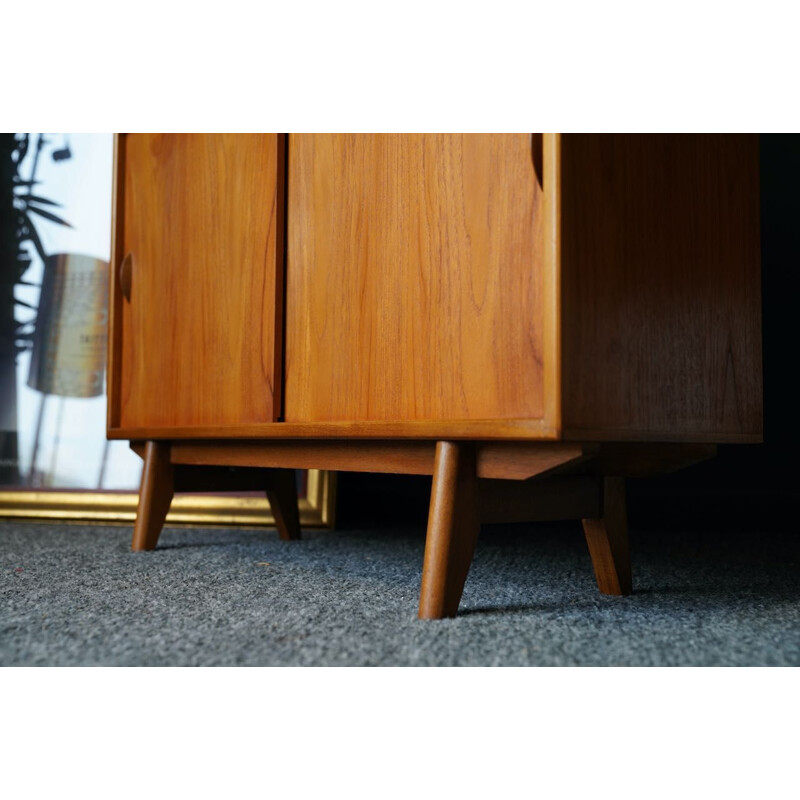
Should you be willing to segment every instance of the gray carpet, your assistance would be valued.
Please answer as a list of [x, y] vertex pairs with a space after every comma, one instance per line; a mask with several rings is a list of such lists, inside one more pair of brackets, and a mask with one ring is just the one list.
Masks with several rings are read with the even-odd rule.
[[5, 523], [0, 523], [0, 665], [297, 665], [301, 666], [680, 665], [800, 665], [800, 537], [792, 533], [632, 531], [635, 594], [626, 599], [598, 595], [579, 525], [484, 527], [457, 619], [427, 623], [416, 619], [424, 530], [307, 531], [302, 542], [281, 543], [274, 531], [166, 529], [155, 552], [134, 554], [129, 551], [129, 528]]

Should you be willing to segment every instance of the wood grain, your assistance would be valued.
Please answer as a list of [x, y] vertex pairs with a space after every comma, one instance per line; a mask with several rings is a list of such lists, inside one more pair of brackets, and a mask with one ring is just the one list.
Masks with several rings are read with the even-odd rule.
[[[309, 439], [403, 439], [416, 438], [436, 441], [445, 436], [454, 440], [465, 440], [551, 442], [558, 440], [558, 432], [539, 420], [476, 420], [472, 421], [446, 422], [425, 421], [371, 422], [267, 423], [246, 425], [212, 426], [162, 426], [111, 428], [107, 430], [107, 438], [140, 440], [155, 439]], [[686, 433], [655, 433], [607, 430], [582, 431], [586, 435], [580, 438], [577, 431], [567, 431], [561, 440], [574, 444], [601, 443], [607, 442], [660, 444], [665, 443], [757, 443], [763, 440], [761, 434], [709, 433], [687, 435]]]
[[292, 134], [289, 138], [286, 366], [286, 421], [443, 420], [542, 418], [544, 414], [543, 373], [543, 276], [544, 264], [542, 190], [536, 178], [529, 134], [434, 135], [430, 134]]
[[754, 135], [598, 135], [561, 136], [561, 217], [563, 425], [565, 437], [582, 441], [632, 439], [703, 441], [759, 440], [762, 431], [758, 142]]
[[149, 441], [146, 445], [139, 497], [139, 502], [132, 539], [132, 551], [151, 550], [155, 548], [174, 495], [173, 467], [170, 461], [170, 447], [168, 443]]
[[345, 421], [323, 422], [291, 422], [248, 424], [178, 426], [165, 425], [136, 427], [130, 426], [107, 429], [109, 439], [179, 439], [208, 438], [271, 439], [289, 438], [328, 439], [351, 438], [357, 439], [412, 438], [439, 440], [446, 436], [450, 439], [517, 440], [552, 441], [557, 437], [557, 431], [541, 420], [487, 420], [435, 421], [414, 420], [410, 421]]
[[305, 441], [241, 442], [199, 441], [176, 442], [172, 444], [172, 462], [178, 464], [221, 465], [239, 467], [308, 469], [312, 468], [339, 471], [372, 472], [400, 474], [433, 474], [435, 443], [421, 441], [413, 442]]
[[629, 595], [632, 590], [632, 579], [629, 549], [625, 483], [623, 478], [607, 477], [604, 482], [602, 517], [582, 519], [585, 536], [592, 561], [599, 590], [604, 594], [615, 595]]
[[561, 134], [541, 134], [542, 154], [542, 210], [541, 231], [542, 283], [543, 295], [541, 307], [542, 311], [544, 412], [542, 421], [556, 433], [556, 438], [562, 438], [562, 328], [563, 324], [561, 286]]
[[596, 450], [592, 445], [587, 446], [570, 443], [481, 442], [477, 446], [476, 455], [478, 476], [484, 478], [500, 478], [522, 480], [555, 472], [572, 467], [576, 468]]
[[[361, 471], [404, 474], [433, 474], [436, 443], [422, 440], [397, 441], [351, 440], [287, 440], [263, 441], [198, 439], [172, 441], [170, 450], [172, 463], [204, 465], [207, 469], [219, 464], [219, 480], [225, 479], [227, 467], [272, 468], [318, 468], [343, 471]], [[697, 444], [609, 443], [576, 445], [571, 443], [475, 442], [476, 470], [479, 478], [520, 481], [557, 475], [570, 475], [643, 477], [667, 473], [712, 458], [716, 452], [716, 445]], [[135, 441], [131, 447], [143, 458], [145, 443]]]
[[127, 134], [124, 142], [124, 213], [116, 222], [115, 254], [133, 253], [131, 303], [121, 301], [115, 292], [113, 307], [123, 315], [122, 330], [113, 329], [112, 358], [121, 358], [119, 397], [112, 390], [111, 401], [121, 406], [109, 417], [125, 429], [150, 426], [210, 425], [221, 426], [274, 421], [280, 413], [282, 325], [282, 137], [275, 134]]
[[[714, 443], [761, 440], [762, 426], [757, 137], [752, 136], [453, 134], [291, 135], [241, 135], [133, 134], [118, 137], [116, 147], [110, 314], [108, 437], [145, 439], [145, 464], [133, 548], [154, 548], [176, 485], [229, 486], [237, 481], [220, 466], [277, 470], [246, 473], [247, 486], [261, 475], [283, 539], [300, 536], [290, 467], [434, 475], [420, 601], [420, 617], [455, 616], [479, 531], [479, 513], [504, 521], [580, 514], [600, 590], [613, 595], [632, 591], [623, 477], [675, 469], [714, 455]], [[131, 253], [130, 298], [125, 300], [116, 268]], [[284, 276], [284, 229], [288, 259]]]
[[419, 609], [419, 619], [438, 619], [456, 615], [480, 529], [477, 482], [474, 449], [471, 443], [437, 442], [435, 464], [422, 576]]
[[[362, 471], [403, 474], [433, 474], [436, 443], [424, 441], [279, 441], [269, 442], [199, 441], [173, 442], [171, 448], [172, 464], [225, 465], [243, 467], [277, 467], [298, 469], [311, 468], [344, 471]], [[482, 442], [474, 445], [478, 477], [514, 480], [521, 480], [554, 472], [568, 465], [581, 463], [590, 452], [574, 445]]]

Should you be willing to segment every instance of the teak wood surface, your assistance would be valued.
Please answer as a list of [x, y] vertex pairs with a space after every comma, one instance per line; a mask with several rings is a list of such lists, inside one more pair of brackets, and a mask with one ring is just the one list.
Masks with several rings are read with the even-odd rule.
[[592, 560], [598, 587], [603, 594], [616, 595], [629, 595], [632, 591], [632, 580], [629, 547], [625, 485], [624, 479], [619, 477], [607, 477], [604, 482], [602, 515], [582, 519], [585, 536]]
[[[161, 442], [169, 454], [169, 461], [177, 468], [202, 467], [207, 476], [209, 467], [220, 467], [214, 479], [221, 481], [219, 490], [228, 490], [228, 484], [237, 487], [236, 468], [257, 469], [275, 468], [298, 469], [316, 468], [343, 471], [430, 475], [435, 471], [435, 441], [305, 441], [178, 440]], [[608, 443], [594, 444], [514, 442], [474, 442], [476, 474], [478, 478], [514, 482], [566, 473], [591, 476], [618, 475], [629, 477], [644, 477], [671, 472], [714, 457], [717, 446], [697, 444], [657, 444], [642, 443], [624, 444]], [[132, 442], [131, 447], [143, 459], [149, 442]], [[230, 476], [225, 468], [234, 468]]]
[[146, 444], [139, 496], [139, 505], [135, 522], [131, 549], [135, 551], [151, 550], [155, 548], [174, 495], [174, 469], [170, 459], [169, 444], [151, 441]]
[[[434, 472], [436, 443], [423, 441], [303, 441], [245, 442], [211, 441], [173, 442], [170, 447], [171, 459], [174, 464], [221, 465], [244, 467], [288, 467], [296, 469], [316, 468], [325, 470], [427, 475]], [[481, 442], [474, 444], [477, 475], [483, 478], [522, 480], [581, 463], [593, 452], [593, 448], [567, 444]], [[134, 449], [141, 454], [144, 446], [134, 444]]]
[[[112, 298], [113, 311], [109, 419], [124, 428], [143, 426], [230, 425], [275, 421], [280, 414], [283, 292], [283, 137], [276, 134], [128, 134], [118, 138], [118, 158]], [[130, 255], [130, 298], [124, 298], [117, 272], [120, 260]]]
[[420, 619], [438, 619], [456, 615], [480, 529], [479, 500], [474, 447], [471, 443], [441, 441], [436, 445], [435, 464], [420, 591], [419, 614]]
[[[650, 135], [292, 135], [239, 136], [130, 134], [117, 139], [109, 359], [109, 437], [114, 438], [389, 438], [692, 442], [756, 442], [762, 440], [757, 139], [750, 136]], [[116, 270], [130, 253], [130, 302]], [[279, 421], [283, 372], [286, 377], [285, 421]], [[283, 269], [283, 227], [288, 228], [288, 264]], [[284, 309], [287, 331], [285, 371], [281, 344]]]
[[[535, 515], [581, 514], [600, 589], [617, 595], [631, 591], [623, 476], [653, 474], [712, 457], [716, 443], [761, 441], [762, 405], [757, 137], [728, 135], [330, 134], [132, 134], [117, 137], [110, 311], [108, 436], [140, 440], [146, 462], [133, 548], [153, 547], [174, 489], [220, 465], [251, 468], [307, 467], [433, 474], [433, 486], [420, 607], [421, 617], [455, 615], [481, 519], [513, 520]], [[285, 473], [269, 473], [284, 539], [297, 534]]]
[[760, 264], [758, 137], [753, 135], [585, 135], [561, 136], [561, 254], [563, 422], [564, 436], [578, 441], [646, 439], [703, 441], [760, 441], [762, 431], [761, 277]]
[[288, 150], [288, 209], [285, 416], [287, 421], [542, 419], [545, 411], [544, 375], [545, 272], [553, 268], [547, 244], [543, 189], [536, 174], [530, 134], [290, 134]]

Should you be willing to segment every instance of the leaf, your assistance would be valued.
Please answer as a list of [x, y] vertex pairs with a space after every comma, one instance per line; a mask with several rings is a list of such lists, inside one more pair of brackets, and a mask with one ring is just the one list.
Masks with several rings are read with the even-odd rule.
[[45, 252], [37, 231], [31, 222], [26, 217], [26, 227], [27, 235], [23, 235], [23, 240], [28, 239], [32, 242], [37, 252], [42, 260], [46, 260], [47, 256]]
[[49, 220], [67, 227], [72, 228], [71, 224], [54, 214], [34, 206], [28, 206], [29, 211], [33, 212]]
[[51, 200], [37, 196], [31, 195], [25, 195], [19, 198], [20, 199], [26, 201], [28, 203], [37, 203], [37, 204], [53, 206], [57, 207], [61, 207], [61, 204]]

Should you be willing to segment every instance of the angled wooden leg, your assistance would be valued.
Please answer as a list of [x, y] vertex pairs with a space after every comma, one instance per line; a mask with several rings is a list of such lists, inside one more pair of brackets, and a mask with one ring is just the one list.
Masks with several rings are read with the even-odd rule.
[[593, 563], [598, 586], [601, 593], [611, 595], [629, 595], [632, 590], [632, 583], [628, 536], [624, 478], [605, 478], [604, 485], [602, 518], [582, 519], [586, 539]]
[[295, 469], [270, 469], [268, 475], [266, 493], [281, 541], [299, 540], [301, 537]]
[[471, 443], [441, 441], [436, 444], [434, 471], [421, 586], [419, 613], [420, 619], [436, 619], [455, 616], [472, 559], [480, 527], [475, 450]]
[[144, 461], [138, 507], [132, 542], [132, 550], [136, 551], [151, 550], [155, 548], [174, 494], [174, 486], [173, 467], [170, 461], [170, 443], [154, 441], [148, 441], [145, 448]]

